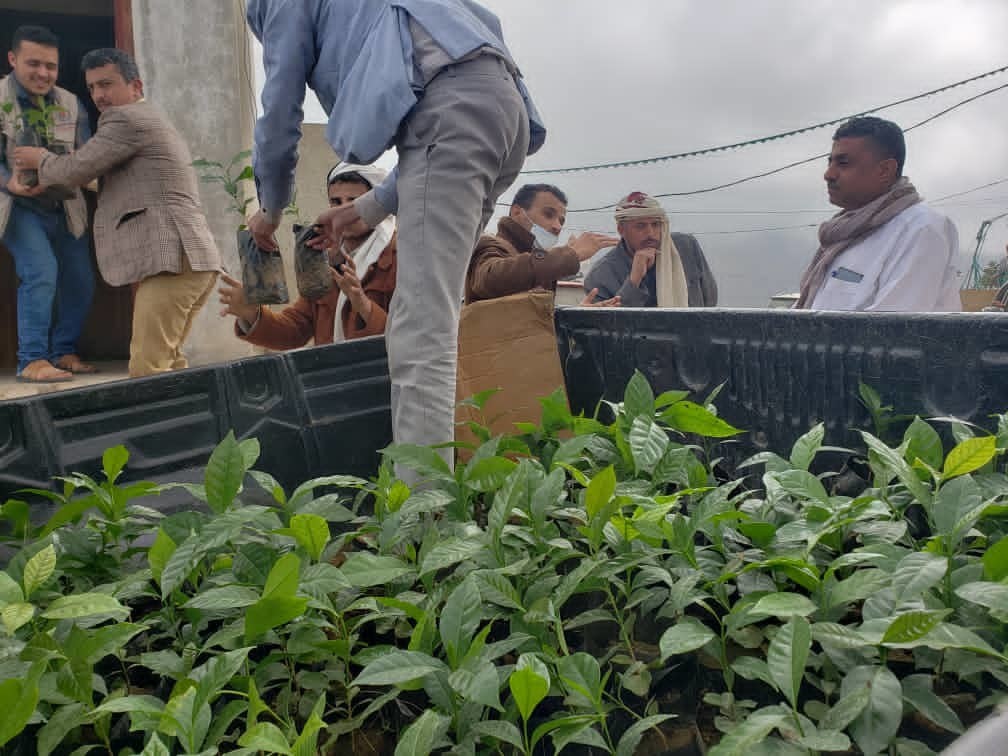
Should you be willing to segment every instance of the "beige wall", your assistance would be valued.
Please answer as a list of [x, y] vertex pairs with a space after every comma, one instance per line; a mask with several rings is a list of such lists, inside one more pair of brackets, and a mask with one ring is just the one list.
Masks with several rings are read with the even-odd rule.
[[[242, 0], [142, 0], [133, 0], [133, 18], [137, 60], [145, 80], [147, 96], [164, 108], [188, 142], [193, 156], [226, 163], [240, 151], [251, 148], [255, 114], [252, 68]], [[221, 318], [219, 304], [215, 296], [200, 314], [185, 349], [192, 366], [241, 358], [260, 351], [234, 337], [233, 318]], [[324, 126], [306, 124], [300, 151], [300, 160], [296, 178], [298, 203], [302, 218], [312, 222], [327, 205], [323, 178], [336, 159], [324, 139]], [[201, 184], [201, 199], [227, 270], [236, 275], [240, 270], [234, 233], [241, 220], [227, 210], [230, 200], [215, 184]], [[288, 288], [293, 301], [297, 296], [292, 257], [293, 239], [290, 228], [295, 218], [286, 215], [278, 235], [288, 275]]]

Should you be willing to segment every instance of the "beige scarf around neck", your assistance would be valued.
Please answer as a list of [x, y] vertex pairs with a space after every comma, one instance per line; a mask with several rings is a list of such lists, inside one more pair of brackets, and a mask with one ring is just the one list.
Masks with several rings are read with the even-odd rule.
[[886, 193], [860, 208], [842, 211], [821, 225], [819, 229], [820, 246], [808, 268], [802, 276], [799, 298], [792, 309], [809, 309], [826, 280], [827, 273], [840, 254], [850, 247], [866, 238], [905, 210], [921, 201], [916, 189], [907, 177], [901, 177]]
[[662, 222], [661, 244], [656, 257], [657, 304], [658, 308], [688, 308], [688, 289], [685, 274], [680, 255], [670, 235], [670, 223], [667, 214], [658, 201], [642, 192], [633, 192], [619, 203], [615, 212], [616, 223], [647, 218], [659, 218]]

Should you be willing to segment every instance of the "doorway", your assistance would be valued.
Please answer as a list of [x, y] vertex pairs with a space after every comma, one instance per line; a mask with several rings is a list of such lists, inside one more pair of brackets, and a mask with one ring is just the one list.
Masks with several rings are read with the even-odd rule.
[[[131, 51], [133, 47], [130, 0], [0, 0], [0, 76], [6, 76], [10, 70], [6, 55], [15, 29], [25, 24], [46, 26], [60, 38], [60, 69], [58, 85], [78, 95], [87, 108], [94, 128], [98, 115], [88, 95], [79, 63], [85, 52], [100, 47], [119, 47]], [[132, 294], [129, 287], [110, 287], [99, 276], [95, 265], [96, 283], [95, 299], [79, 346], [80, 355], [87, 361], [123, 360], [128, 358], [132, 316]], [[17, 282], [12, 257], [0, 243], [0, 371], [14, 370], [16, 363], [17, 341], [16, 318], [16, 298]], [[85, 192], [92, 220], [94, 211], [94, 194]], [[92, 261], [94, 265], [94, 251], [92, 242]]]

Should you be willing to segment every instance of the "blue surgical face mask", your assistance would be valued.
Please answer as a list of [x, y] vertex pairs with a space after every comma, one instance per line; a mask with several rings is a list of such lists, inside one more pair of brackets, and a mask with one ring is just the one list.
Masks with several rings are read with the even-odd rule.
[[559, 235], [555, 234], [533, 222], [523, 208], [522, 212], [531, 225], [530, 231], [534, 238], [536, 245], [543, 250], [548, 250], [558, 246], [559, 239]]

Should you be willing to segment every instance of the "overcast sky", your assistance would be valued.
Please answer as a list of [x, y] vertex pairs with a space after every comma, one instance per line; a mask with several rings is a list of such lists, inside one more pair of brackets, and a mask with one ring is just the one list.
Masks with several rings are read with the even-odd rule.
[[[550, 131], [544, 148], [525, 163], [530, 170], [645, 158], [758, 138], [847, 115], [925, 92], [1008, 64], [1008, 1], [999, 0], [634, 0], [482, 0], [502, 20], [505, 36]], [[817, 246], [815, 225], [836, 211], [829, 206], [822, 182], [823, 160], [737, 187], [696, 196], [664, 199], [676, 230], [697, 234], [719, 281], [722, 306], [765, 306], [773, 293], [796, 290], [800, 275]], [[982, 98], [907, 134], [908, 156], [905, 170], [927, 202], [1008, 177], [1008, 88]], [[571, 210], [609, 204], [635, 189], [653, 194], [696, 190], [754, 174], [829, 151], [832, 129], [822, 129], [801, 136], [721, 154], [633, 168], [521, 177], [514, 187], [531, 180], [555, 183], [569, 195]], [[962, 269], [967, 268], [981, 221], [1008, 211], [1007, 182], [938, 204], [958, 225], [962, 241]], [[906, 127], [1008, 80], [1003, 74], [879, 113]], [[611, 211], [569, 214], [568, 229], [613, 230]], [[1004, 217], [994, 224], [983, 251], [988, 260], [1004, 255], [1008, 226]], [[804, 224], [810, 227], [765, 232], [727, 233]], [[316, 103], [307, 110], [310, 121], [325, 120]]]

